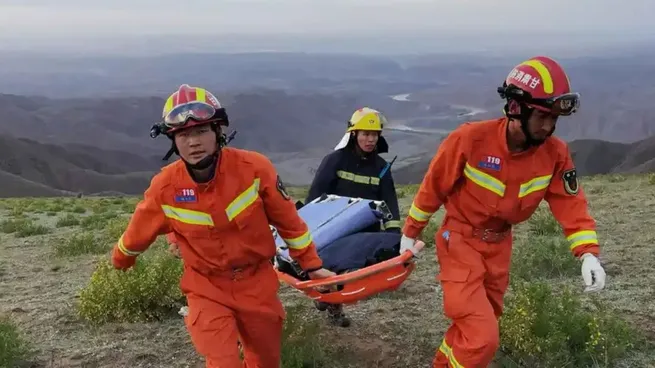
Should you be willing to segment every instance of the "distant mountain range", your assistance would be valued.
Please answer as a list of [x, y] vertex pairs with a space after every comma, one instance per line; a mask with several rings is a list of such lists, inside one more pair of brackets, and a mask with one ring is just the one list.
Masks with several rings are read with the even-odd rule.
[[[256, 53], [191, 57], [183, 69], [178, 68], [179, 55], [153, 57], [41, 58], [37, 56], [10, 54], [0, 60], [0, 183], [3, 196], [20, 195], [18, 189], [40, 192], [44, 186], [53, 190], [89, 193], [108, 191], [140, 194], [152, 175], [164, 164], [161, 158], [171, 145], [167, 138], [151, 139], [148, 134], [151, 126], [160, 116], [165, 97], [182, 83], [196, 84], [212, 90], [226, 107], [231, 121], [228, 131], [238, 130], [232, 146], [260, 151], [272, 158], [284, 180], [293, 185], [309, 184], [322, 157], [331, 151], [346, 129], [347, 120], [355, 109], [365, 106], [378, 108], [391, 120], [384, 133], [391, 146], [387, 159], [398, 157], [392, 169], [399, 183], [416, 182], [423, 174], [442, 137], [463, 122], [498, 117], [503, 104], [495, 90], [517, 60], [501, 57], [461, 55], [428, 55], [399, 58], [351, 55], [318, 55], [295, 53]], [[581, 110], [573, 116], [560, 119], [556, 134], [569, 141], [581, 174], [653, 170], [653, 140], [642, 140], [655, 135], [655, 65], [643, 53], [637, 56], [626, 53], [622, 56], [564, 58], [560, 60], [571, 76], [574, 89], [583, 95]]]
[[[145, 159], [124, 152], [104, 150], [89, 146], [71, 144], [63, 146], [44, 144], [26, 139], [0, 136], [0, 197], [77, 195], [77, 193], [92, 194], [102, 192], [114, 192], [135, 195], [142, 194], [158, 167], [162, 164], [157, 156]], [[655, 136], [644, 140], [630, 144], [625, 144], [594, 140], [582, 140], [570, 142], [570, 149], [580, 175], [589, 175], [609, 173], [632, 173], [655, 172]], [[391, 169], [397, 184], [419, 184], [425, 174], [433, 153], [410, 158], [405, 166]]]
[[0, 135], [0, 197], [25, 196], [48, 196], [60, 194], [92, 193], [111, 191], [132, 194], [142, 193], [149, 183], [155, 168], [160, 164], [157, 157], [145, 158], [121, 151], [102, 150], [92, 146], [69, 144], [64, 146], [40, 143], [27, 139]]
[[[568, 143], [578, 174], [582, 176], [613, 173], [638, 173], [655, 172], [655, 136], [643, 140], [627, 144], [610, 142], [598, 140], [577, 140]], [[405, 184], [416, 184], [421, 182], [426, 172], [434, 152], [392, 172], [397, 183]]]

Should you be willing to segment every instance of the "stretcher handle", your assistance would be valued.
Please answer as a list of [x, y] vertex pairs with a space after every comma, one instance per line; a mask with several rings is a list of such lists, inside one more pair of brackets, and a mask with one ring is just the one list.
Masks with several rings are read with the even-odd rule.
[[[323, 287], [341, 285], [349, 283], [379, 273], [403, 263], [410, 262], [415, 256], [409, 251], [405, 251], [404, 253], [386, 261], [349, 273], [338, 275], [323, 279], [293, 282], [293, 286], [301, 290]], [[420, 251], [423, 246], [421, 246], [416, 248]], [[298, 280], [292, 277], [290, 278], [294, 280]]]
[[350, 203], [355, 203], [360, 201], [363, 200], [367, 200], [371, 202], [376, 204], [378, 206], [385, 202], [382, 200], [374, 200], [366, 199], [359, 197], [353, 197], [341, 196], [333, 194], [325, 194], [325, 197], [320, 196], [309, 202], [307, 204], [320, 202], [321, 201], [335, 200], [343, 198], [348, 198], [353, 201]]

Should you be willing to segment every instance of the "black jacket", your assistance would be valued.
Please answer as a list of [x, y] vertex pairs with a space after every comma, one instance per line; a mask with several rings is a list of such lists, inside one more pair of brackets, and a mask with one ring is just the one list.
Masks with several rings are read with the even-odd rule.
[[375, 153], [365, 158], [356, 153], [353, 147], [349, 146], [333, 152], [324, 157], [316, 173], [305, 202], [305, 204], [324, 194], [330, 194], [351, 197], [357, 197], [372, 200], [384, 200], [392, 215], [392, 220], [384, 220], [384, 231], [400, 232], [400, 220], [398, 204], [394, 182], [389, 168], [380, 179], [380, 175], [387, 165], [387, 161]]

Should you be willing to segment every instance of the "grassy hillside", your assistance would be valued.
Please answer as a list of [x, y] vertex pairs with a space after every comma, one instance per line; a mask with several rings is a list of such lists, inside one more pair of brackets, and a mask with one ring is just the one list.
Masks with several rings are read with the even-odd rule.
[[590, 175], [610, 173], [642, 173], [655, 171], [655, 136], [627, 144], [595, 140], [577, 140], [570, 143], [570, 147], [573, 159], [578, 167], [580, 175]]
[[[1, 199], [0, 204], [0, 366], [79, 367], [202, 367], [202, 360], [196, 355], [177, 310], [184, 304], [177, 286], [180, 262], [168, 255], [162, 238], [140, 259], [136, 269], [124, 273], [108, 269], [109, 250], [122, 231], [138, 197], [71, 198]], [[579, 262], [572, 258], [558, 227], [544, 206], [531, 221], [516, 227], [512, 284], [506, 300], [506, 313], [501, 321], [502, 345], [495, 367], [559, 367], [563, 366], [630, 367], [653, 367], [655, 351], [643, 342], [655, 342], [655, 305], [653, 299], [655, 256], [655, 217], [655, 177], [614, 175], [585, 178], [582, 184], [588, 194], [592, 214], [597, 218], [603, 249], [602, 257], [608, 276], [607, 288], [600, 294], [584, 295]], [[289, 312], [284, 349], [284, 367], [429, 367], [449, 321], [443, 318], [441, 290], [434, 278], [438, 270], [433, 254], [432, 236], [443, 213], [439, 211], [423, 234], [430, 247], [418, 261], [417, 269], [400, 289], [345, 308], [354, 322], [349, 329], [328, 327], [307, 298], [283, 284], [280, 294]], [[397, 188], [403, 213], [407, 213], [416, 185]], [[304, 188], [292, 188], [294, 197], [304, 198]]]
[[0, 170], [0, 185], [2, 189], [0, 192], [0, 197], [6, 198], [11, 197], [52, 197], [66, 195], [66, 192], [52, 188], [44, 184], [31, 181], [14, 174]]
[[0, 197], [47, 196], [55, 196], [65, 192], [89, 194], [105, 191], [113, 191], [130, 194], [141, 193], [148, 185], [153, 174], [158, 171], [163, 162], [159, 157], [145, 158], [128, 153], [114, 150], [103, 150], [93, 146], [74, 144], [57, 145], [40, 143], [30, 139], [14, 137], [0, 134]]

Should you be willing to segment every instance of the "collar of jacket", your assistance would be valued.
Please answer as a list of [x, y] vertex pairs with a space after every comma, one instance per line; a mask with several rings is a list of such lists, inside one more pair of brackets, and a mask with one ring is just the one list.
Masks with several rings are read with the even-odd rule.
[[375, 162], [375, 158], [377, 154], [376, 150], [372, 152], [367, 154], [361, 154], [359, 153], [357, 148], [355, 147], [348, 147], [350, 148], [346, 148], [346, 152], [348, 152], [349, 156], [348, 158], [354, 160], [363, 164], [372, 164]]

